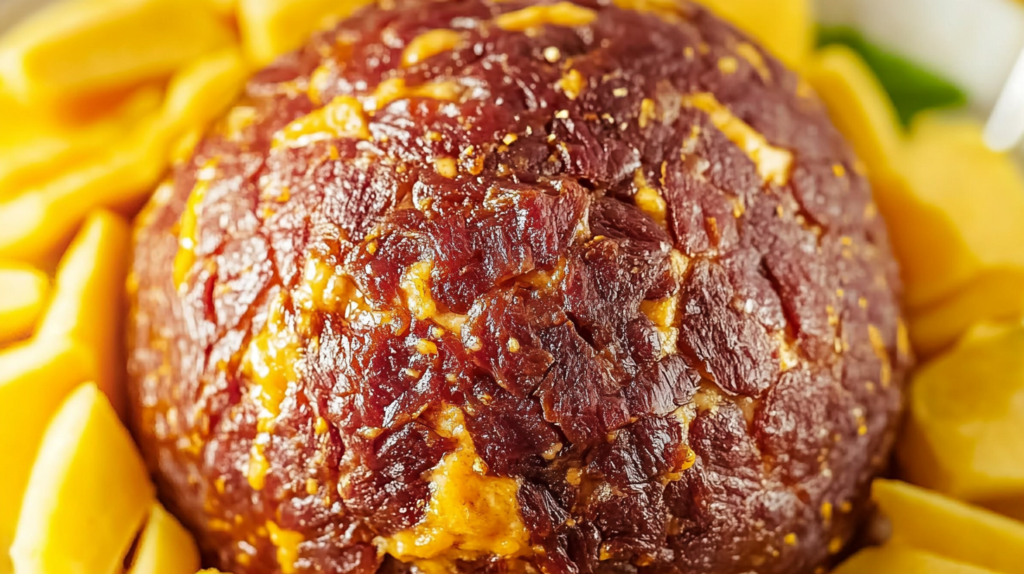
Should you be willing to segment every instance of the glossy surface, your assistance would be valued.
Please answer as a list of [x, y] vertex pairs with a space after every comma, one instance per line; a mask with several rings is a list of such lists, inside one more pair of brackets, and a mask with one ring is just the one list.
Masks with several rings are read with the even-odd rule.
[[[633, 9], [458, 0], [416, 10], [410, 1], [364, 11], [254, 77], [245, 96], [158, 193], [140, 219], [134, 265], [131, 371], [135, 430], [163, 490], [215, 565], [238, 574], [273, 572], [368, 572], [406, 569], [386, 553], [389, 543], [429, 522], [442, 468], [468, 446], [444, 432], [441, 413], [459, 408], [479, 464], [450, 467], [485, 484], [514, 479], [518, 516], [529, 533], [530, 548], [454, 537], [442, 557], [420, 568], [501, 571], [537, 567], [546, 572], [810, 573], [843, 547], [863, 513], [871, 479], [887, 462], [908, 356], [900, 341], [898, 276], [864, 176], [815, 97], [776, 61], [700, 8], [638, 1]], [[463, 41], [410, 65], [404, 53], [419, 37], [439, 29], [455, 30]], [[490, 524], [505, 512], [484, 503], [466, 517]]]

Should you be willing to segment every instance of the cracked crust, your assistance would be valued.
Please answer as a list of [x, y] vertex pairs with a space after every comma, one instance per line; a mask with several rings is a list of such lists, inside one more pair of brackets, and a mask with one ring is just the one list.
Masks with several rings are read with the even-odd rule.
[[[362, 11], [255, 76], [242, 100], [161, 188], [138, 222], [132, 291], [131, 359], [134, 429], [166, 499], [197, 535], [210, 563], [235, 574], [392, 571], [477, 571], [742, 573], [811, 573], [844, 547], [864, 511], [868, 484], [887, 462], [909, 357], [901, 342], [897, 271], [857, 160], [798, 78], [736, 31], [696, 6], [667, 2], [561, 3], [538, 7], [522, 1], [454, 0], [429, 4], [400, 0]], [[439, 493], [475, 508], [480, 524], [509, 524], [481, 538], [439, 511]], [[403, 555], [396, 544], [422, 535], [434, 544]], [[437, 479], [450, 467], [463, 488], [446, 489]], [[515, 490], [515, 508], [493, 501]]]

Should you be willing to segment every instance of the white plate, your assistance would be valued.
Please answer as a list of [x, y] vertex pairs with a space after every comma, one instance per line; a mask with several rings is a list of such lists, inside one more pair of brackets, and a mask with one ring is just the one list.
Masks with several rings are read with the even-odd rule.
[[1024, 44], [1024, 4], [1009, 0], [816, 0], [819, 17], [823, 22], [849, 24], [859, 29], [870, 39], [942, 74], [967, 91], [974, 111], [986, 116], [992, 108]]

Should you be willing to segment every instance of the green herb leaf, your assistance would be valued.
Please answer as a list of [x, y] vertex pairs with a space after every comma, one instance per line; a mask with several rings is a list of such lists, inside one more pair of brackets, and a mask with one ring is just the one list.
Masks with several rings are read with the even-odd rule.
[[860, 55], [874, 72], [892, 100], [902, 123], [908, 125], [916, 114], [922, 111], [935, 108], [958, 107], [967, 104], [967, 95], [963, 90], [947, 79], [901, 56], [867, 40], [858, 30], [844, 26], [820, 26], [818, 30], [818, 47], [834, 44], [839, 44], [849, 47]]

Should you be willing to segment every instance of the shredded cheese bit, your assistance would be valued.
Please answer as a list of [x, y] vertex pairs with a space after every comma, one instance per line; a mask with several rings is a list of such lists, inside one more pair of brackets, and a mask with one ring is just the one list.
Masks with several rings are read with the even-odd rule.
[[748, 42], [740, 42], [735, 49], [736, 54], [750, 64], [760, 76], [765, 83], [771, 80], [771, 73], [760, 51]]
[[448, 331], [460, 336], [462, 327], [467, 320], [467, 316], [448, 312], [439, 312], [436, 303], [432, 297], [430, 287], [430, 279], [433, 263], [429, 261], [420, 261], [410, 266], [403, 275], [399, 285], [404, 295], [407, 308], [413, 313], [417, 320], [425, 320], [430, 319]]
[[718, 59], [718, 68], [723, 74], [730, 75], [736, 73], [738, 69], [738, 60], [734, 57], [730, 56], [726, 56]]
[[786, 150], [772, 146], [763, 135], [735, 116], [710, 93], [700, 93], [683, 96], [683, 105], [689, 107], [698, 109], [706, 113], [715, 127], [737, 146], [741, 148], [754, 163], [763, 180], [777, 185], [785, 185], [788, 181], [794, 159], [792, 153]]
[[667, 203], [657, 190], [651, 187], [648, 183], [641, 170], [637, 170], [634, 174], [634, 184], [637, 190], [634, 196], [634, 201], [638, 208], [647, 214], [657, 223], [663, 227], [666, 227], [667, 215]]
[[455, 178], [458, 174], [458, 167], [457, 162], [454, 158], [448, 157], [443, 157], [435, 159], [434, 164], [436, 172], [442, 176], [449, 179]]
[[[265, 484], [265, 479], [266, 475], [269, 470], [269, 463], [264, 454], [264, 444], [254, 443], [250, 450], [246, 478], [251, 488], [256, 491], [261, 491]], [[269, 435], [262, 433], [257, 438], [269, 437]]]
[[564, 446], [561, 442], [556, 442], [547, 449], [542, 453], [542, 457], [546, 460], [554, 460], [557, 456]]
[[560, 2], [550, 5], [534, 6], [503, 14], [494, 19], [494, 23], [501, 29], [517, 32], [523, 32], [545, 25], [550, 25], [564, 27], [573, 27], [587, 25], [594, 21], [598, 15], [594, 11], [569, 2]]
[[364, 99], [363, 104], [364, 111], [371, 113], [381, 110], [392, 102], [403, 99], [414, 98], [423, 98], [444, 101], [457, 101], [462, 92], [462, 88], [454, 82], [449, 80], [431, 82], [415, 87], [407, 86], [405, 80], [401, 78], [393, 78], [380, 83], [371, 95]]
[[318, 106], [323, 105], [322, 96], [322, 92], [329, 87], [330, 78], [336, 71], [333, 59], [328, 61], [318, 66], [311, 74], [307, 91], [307, 95], [312, 103]]
[[799, 355], [796, 349], [784, 331], [774, 333], [773, 338], [778, 342], [778, 349], [780, 372], [787, 372], [799, 366], [800, 360]]
[[831, 521], [833, 514], [833, 507], [832, 503], [828, 502], [824, 502], [821, 506], [820, 511], [823, 521], [827, 523]]
[[436, 305], [432, 298], [430, 291], [430, 276], [433, 266], [432, 262], [426, 261], [420, 261], [410, 266], [403, 275], [400, 286], [405, 294], [407, 306], [414, 314], [417, 320], [425, 320], [436, 314]]
[[455, 49], [462, 44], [462, 35], [455, 30], [443, 29], [436, 29], [419, 35], [408, 44], [402, 55], [402, 67], [410, 67], [438, 54]]
[[699, 389], [693, 399], [693, 404], [699, 412], [706, 412], [717, 413], [721, 405], [726, 401], [718, 387], [711, 383], [702, 383]]
[[282, 574], [294, 574], [296, 571], [296, 563], [299, 553], [299, 546], [305, 540], [300, 533], [280, 528], [278, 525], [271, 521], [266, 521], [266, 527], [272, 544], [277, 547], [276, 557], [281, 570]]
[[244, 131], [253, 125], [257, 118], [257, 110], [251, 106], [236, 106], [229, 111], [224, 119], [218, 127], [228, 141], [240, 141], [244, 135]]
[[518, 485], [514, 479], [487, 476], [487, 466], [477, 453], [467, 430], [462, 409], [448, 405], [437, 417], [434, 428], [438, 434], [456, 440], [456, 449], [446, 454], [430, 476], [432, 497], [426, 507], [423, 520], [412, 528], [375, 540], [381, 550], [401, 560], [429, 568], [427, 561], [446, 564], [493, 555], [509, 558], [531, 555], [533, 551], [529, 543], [529, 535], [521, 518], [516, 496]]
[[562, 77], [557, 83], [557, 87], [571, 100], [576, 100], [586, 86], [586, 81], [580, 72], [574, 69], [571, 69], [564, 73]]
[[416, 345], [417, 350], [420, 354], [427, 355], [437, 355], [438, 351], [437, 347], [435, 343], [425, 339], [420, 339]]
[[802, 99], [809, 99], [815, 97], [816, 93], [813, 87], [804, 77], [800, 77], [795, 90], [795, 94]]
[[[293, 302], [298, 312], [296, 326], [308, 332], [312, 326], [312, 318], [315, 311], [340, 312], [350, 321], [365, 322], [376, 324], [387, 322], [390, 313], [373, 311], [351, 277], [338, 269], [336, 265], [317, 256], [312, 256], [306, 262], [301, 280], [291, 294]], [[367, 250], [372, 252], [371, 246], [376, 244], [371, 239], [367, 246]]]
[[660, 300], [646, 300], [641, 303], [640, 309], [654, 324], [658, 331], [661, 347], [661, 357], [676, 353], [678, 349], [678, 340], [679, 330], [676, 324], [678, 313], [679, 301], [678, 297], [668, 297]]
[[353, 138], [367, 140], [371, 137], [367, 121], [360, 103], [356, 98], [349, 96], [338, 96], [325, 106], [291, 122], [276, 134], [273, 139], [273, 147], [302, 147], [314, 142], [342, 138]]
[[680, 10], [680, 6], [677, 0], [612, 0], [617, 7], [634, 11], [654, 14], [665, 21], [676, 23], [683, 20]]
[[911, 345], [908, 328], [905, 322], [901, 319], [899, 319], [897, 325], [897, 353], [902, 357], [909, 357], [911, 353]]
[[563, 256], [551, 270], [539, 269], [535, 269], [525, 274], [521, 275], [516, 279], [518, 283], [529, 286], [539, 291], [547, 293], [557, 288], [565, 277], [567, 262]]
[[265, 455], [265, 448], [269, 444], [275, 421], [281, 411], [281, 405], [289, 387], [300, 378], [299, 371], [304, 360], [301, 338], [285, 315], [285, 294], [281, 293], [271, 302], [269, 314], [264, 328], [252, 338], [242, 358], [241, 367], [251, 382], [249, 392], [260, 409], [257, 415], [257, 435], [250, 452], [249, 462], [246, 475], [250, 487], [257, 491], [264, 489], [266, 475], [270, 467]]
[[302, 360], [302, 346], [298, 336], [285, 317], [284, 296], [282, 293], [271, 303], [270, 314], [264, 327], [251, 341], [242, 360], [242, 369], [249, 377], [253, 385], [251, 390], [262, 409], [259, 419], [259, 428], [260, 432], [267, 432], [271, 421], [280, 413], [280, 406], [285, 396], [288, 386], [299, 379], [299, 365]]
[[682, 282], [689, 269], [691, 261], [687, 256], [677, 249], [672, 249], [670, 256], [670, 269], [673, 275], [678, 281]]
[[891, 385], [892, 377], [892, 365], [884, 339], [878, 328], [873, 325], [869, 325], [868, 328], [869, 339], [876, 355], [881, 363], [880, 382], [883, 388], [887, 388]]
[[184, 286], [189, 273], [195, 263], [195, 251], [198, 241], [198, 222], [201, 212], [202, 203], [211, 183], [217, 175], [216, 161], [211, 160], [198, 172], [197, 183], [188, 198], [177, 226], [177, 231], [179, 247], [173, 263], [173, 279], [176, 287], [180, 289]]
[[639, 117], [639, 125], [641, 129], [645, 128], [649, 125], [651, 120], [656, 118], [656, 106], [654, 101], [649, 98], [644, 98], [641, 103], [641, 107]]
[[685, 449], [683, 461], [679, 470], [684, 471], [689, 469], [693, 467], [696, 463], [697, 455], [695, 451], [687, 445], [682, 445], [680, 449]]
[[329, 429], [328, 422], [322, 417], [317, 417], [314, 430], [317, 436], [326, 434]]

